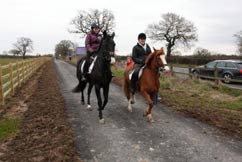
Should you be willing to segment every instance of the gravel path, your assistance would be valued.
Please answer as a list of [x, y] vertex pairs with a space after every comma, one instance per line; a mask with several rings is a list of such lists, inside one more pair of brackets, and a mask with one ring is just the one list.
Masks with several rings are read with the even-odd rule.
[[[80, 154], [81, 159], [88, 162], [242, 162], [242, 141], [225, 136], [220, 133], [214, 128], [200, 122], [194, 119], [184, 117], [171, 110], [162, 104], [158, 104], [153, 110], [153, 115], [155, 123], [147, 123], [146, 119], [142, 116], [144, 108], [146, 105], [142, 97], [138, 95], [136, 104], [133, 107], [133, 112], [129, 113], [127, 109], [127, 102], [122, 92], [121, 87], [111, 84], [109, 97], [109, 101], [104, 111], [104, 116], [106, 123], [102, 125], [98, 123], [98, 113], [95, 108], [94, 111], [86, 111], [86, 105], [81, 105], [80, 98], [80, 94], [75, 94], [70, 91], [75, 87], [78, 81], [75, 76], [76, 72], [75, 67], [64, 62], [57, 60], [55, 62], [58, 75], [58, 81], [65, 100], [68, 115], [75, 133], [75, 142]], [[93, 107], [97, 108], [95, 93], [93, 90], [91, 101]]]

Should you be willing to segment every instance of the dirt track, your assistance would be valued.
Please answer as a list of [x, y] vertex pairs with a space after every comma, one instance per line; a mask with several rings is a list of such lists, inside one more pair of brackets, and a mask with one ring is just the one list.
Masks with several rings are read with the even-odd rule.
[[[18, 101], [18, 99], [14, 96], [14, 106], [8, 108], [6, 115], [12, 112], [12, 115], [20, 115], [16, 112], [20, 112], [12, 110], [20, 106], [19, 110], [24, 109], [17, 103], [21, 103], [27, 111], [24, 114], [20, 133], [14, 138], [8, 139], [4, 141], [7, 145], [6, 149], [1, 150], [2, 156], [0, 156], [0, 161], [15, 162], [59, 162], [61, 161], [76, 162], [80, 161], [75, 148], [73, 134], [72, 130], [66, 116], [64, 100], [58, 88], [55, 70], [53, 62], [48, 62], [43, 69], [36, 74], [37, 76], [33, 77], [23, 88], [19, 94], [17, 94], [22, 101]], [[29, 97], [22, 97], [27, 96]]]
[[107, 122], [103, 125], [98, 124], [98, 114], [95, 109], [97, 106], [95, 94], [93, 91], [91, 101], [95, 111], [86, 111], [86, 105], [81, 105], [80, 100], [80, 94], [75, 94], [71, 93], [71, 89], [78, 83], [75, 74], [75, 67], [61, 61], [55, 61], [56, 65], [60, 87], [65, 99], [68, 115], [75, 133], [76, 144], [80, 153], [81, 159], [88, 162], [138, 162], [215, 162], [241, 162], [242, 156], [242, 141], [234, 138], [228, 137], [222, 134], [216, 129], [191, 118], [187, 118], [180, 115], [160, 103], [154, 108], [153, 112], [155, 123], [151, 124], [147, 123], [146, 119], [142, 117], [143, 111], [146, 105], [142, 97], [138, 95], [136, 104], [134, 106], [133, 113], [127, 112], [127, 102], [120, 87], [111, 83], [109, 101], [104, 111], [104, 117]]

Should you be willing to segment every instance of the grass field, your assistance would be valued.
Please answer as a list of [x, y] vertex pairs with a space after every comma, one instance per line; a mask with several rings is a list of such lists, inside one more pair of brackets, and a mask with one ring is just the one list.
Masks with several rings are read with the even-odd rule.
[[0, 65], [5, 65], [11, 62], [12, 62], [12, 63], [17, 61], [21, 61], [23, 59], [11, 58], [1, 58], [0, 56]]

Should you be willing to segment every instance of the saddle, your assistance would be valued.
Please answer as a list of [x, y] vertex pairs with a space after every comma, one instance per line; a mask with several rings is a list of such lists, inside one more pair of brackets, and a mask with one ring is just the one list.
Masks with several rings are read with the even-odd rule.
[[145, 67], [145, 65], [143, 65], [140, 69], [139, 71], [135, 72], [135, 71], [134, 67], [129, 73], [129, 79], [130, 81], [133, 75], [137, 75], [137, 74], [134, 73], [138, 73], [138, 81], [139, 80], [143, 72], [143, 70]]
[[88, 74], [90, 74], [91, 73], [94, 66], [94, 64], [97, 58], [97, 55], [94, 55], [90, 56], [89, 60], [85, 60], [87, 59], [85, 58], [81, 66], [81, 71], [83, 74], [85, 62], [88, 61], [89, 63]]

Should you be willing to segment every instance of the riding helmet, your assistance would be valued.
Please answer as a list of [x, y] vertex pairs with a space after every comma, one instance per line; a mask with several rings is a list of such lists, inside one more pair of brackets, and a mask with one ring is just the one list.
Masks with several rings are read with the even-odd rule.
[[138, 40], [141, 39], [146, 39], [146, 35], [144, 33], [140, 33], [138, 36]]
[[92, 23], [91, 25], [91, 29], [95, 28], [99, 28], [99, 27], [96, 23]]

